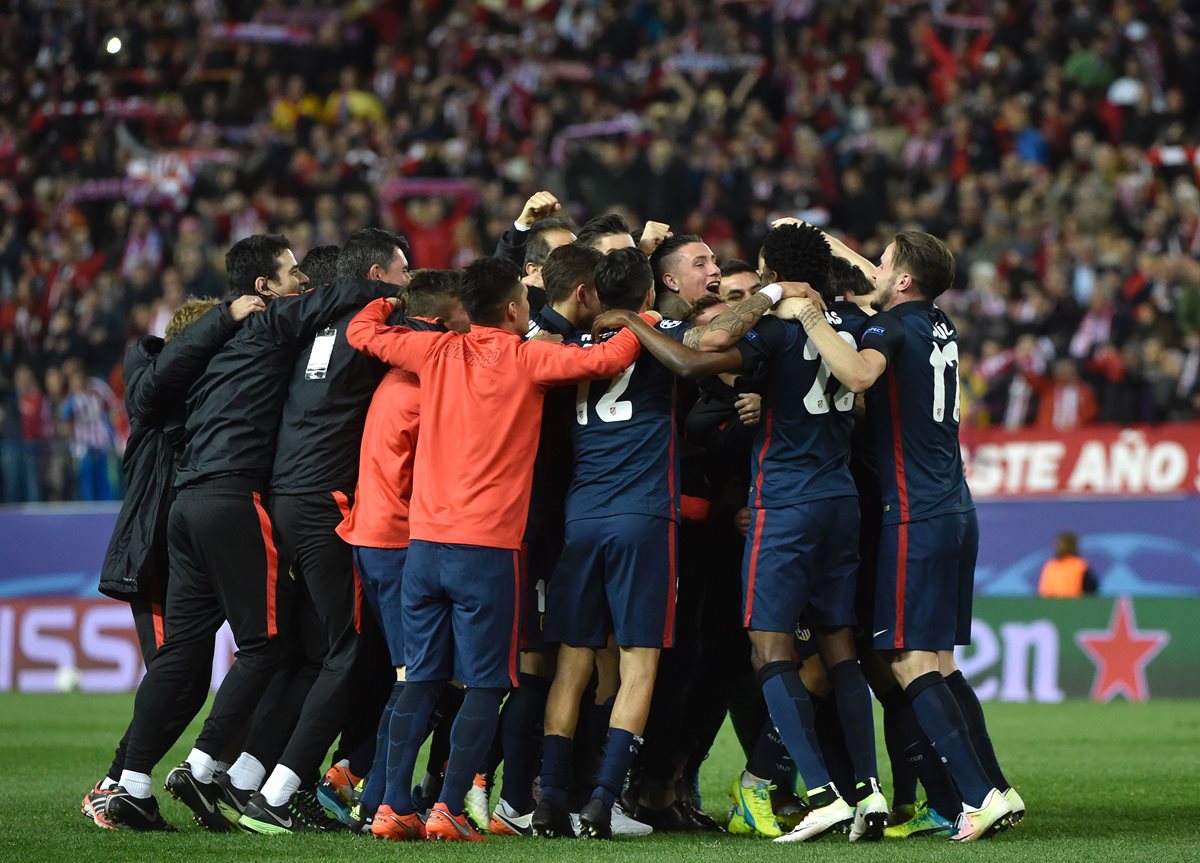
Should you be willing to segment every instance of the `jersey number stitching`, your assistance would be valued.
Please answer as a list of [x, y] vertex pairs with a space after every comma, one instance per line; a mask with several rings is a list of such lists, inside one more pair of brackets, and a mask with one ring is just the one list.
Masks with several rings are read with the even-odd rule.
[[[632, 401], [620, 399], [628, 387], [636, 364], [636, 360], [617, 377], [611, 380], [605, 392], [597, 402], [595, 410], [598, 418], [603, 422], [623, 422], [632, 419], [633, 405]], [[592, 382], [579, 382], [577, 389], [576, 418], [579, 425], [588, 425], [588, 400]]]
[[[832, 373], [829, 367], [819, 353], [811, 338], [805, 342], [804, 355], [805, 360], [821, 360], [814, 382], [802, 401], [809, 414], [818, 415], [828, 413], [830, 409], [830, 399], [826, 390]], [[854, 392], [841, 384], [833, 397], [832, 402], [835, 409], [840, 412], [849, 412], [854, 406]], [[837, 331], [837, 335], [853, 347], [856, 343], [852, 335], [843, 331]]]
[[958, 423], [960, 416], [960, 392], [957, 342], [952, 342], [940, 347], [937, 342], [933, 342], [929, 361], [933, 369], [933, 392], [932, 419], [939, 423], [944, 421], [946, 396], [945, 370], [951, 364], [954, 369], [954, 400], [952, 416], [954, 421]]

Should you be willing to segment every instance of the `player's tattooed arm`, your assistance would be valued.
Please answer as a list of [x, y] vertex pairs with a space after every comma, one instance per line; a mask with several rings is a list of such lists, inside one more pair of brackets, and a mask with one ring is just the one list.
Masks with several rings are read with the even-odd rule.
[[870, 388], [886, 369], [887, 361], [883, 353], [872, 348], [859, 349], [839, 336], [827, 320], [823, 311], [810, 301], [802, 300], [797, 305], [797, 319], [833, 374], [841, 383], [858, 394]]
[[720, 351], [729, 349], [758, 323], [764, 313], [774, 305], [772, 298], [762, 293], [758, 293], [743, 301], [732, 306], [704, 326], [694, 327], [685, 333], [683, 343], [689, 349], [704, 351]]
[[720, 352], [692, 350], [660, 332], [633, 312], [622, 310], [609, 310], [598, 316], [594, 324], [594, 333], [598, 334], [607, 329], [628, 328], [641, 342], [643, 348], [676, 375], [686, 378], [708, 377], [719, 373], [735, 371], [742, 367], [741, 354], [735, 349]]
[[772, 298], [767, 290], [760, 291], [751, 297], [733, 306], [713, 319], [709, 324], [691, 329], [684, 335], [684, 345], [702, 351], [720, 351], [730, 349], [758, 323], [764, 313], [770, 310], [781, 294], [784, 302], [797, 298], [809, 298], [823, 311], [825, 305], [818, 292], [806, 282], [776, 282], [779, 294]]

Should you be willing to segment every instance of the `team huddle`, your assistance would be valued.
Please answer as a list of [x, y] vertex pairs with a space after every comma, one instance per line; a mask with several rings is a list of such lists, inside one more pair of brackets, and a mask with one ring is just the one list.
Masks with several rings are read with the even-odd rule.
[[[131, 433], [124, 466], [129, 487], [103, 567], [101, 592], [130, 602], [147, 669], [109, 772], [83, 799], [82, 812], [103, 828], [170, 832], [152, 791], [151, 772], [206, 703], [216, 632], [227, 621], [238, 649], [186, 761], [166, 774], [165, 786], [208, 830], [271, 833], [344, 830], [390, 840], [481, 841], [484, 834], [605, 839], [661, 831], [723, 831], [795, 842], [847, 831], [851, 842], [930, 835], [971, 842], [1017, 824], [1026, 807], [998, 764], [978, 698], [954, 663], [953, 647], [969, 642], [978, 525], [958, 446], [959, 396], [956, 327], [933, 302], [953, 282], [954, 256], [930, 234], [898, 233], [876, 266], [810, 224], [782, 219], [767, 233], [757, 264], [718, 262], [702, 239], [651, 221], [636, 236], [620, 216], [596, 216], [576, 231], [550, 193], [538, 192], [489, 256], [456, 270], [409, 270], [407, 240], [377, 227], [354, 230], [343, 247], [315, 247], [298, 264], [284, 236], [251, 235], [228, 251], [229, 299], [185, 302], [161, 339], [145, 336], [125, 357]], [[732, 784], [729, 822], [718, 823], [701, 806], [698, 771], [728, 716], [747, 760]], [[872, 700], [881, 704], [893, 786], [890, 804], [878, 780]]]

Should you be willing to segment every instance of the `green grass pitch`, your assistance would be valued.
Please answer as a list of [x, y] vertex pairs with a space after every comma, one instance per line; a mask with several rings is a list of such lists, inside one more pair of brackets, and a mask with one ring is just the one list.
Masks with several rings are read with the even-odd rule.
[[[2, 694], [0, 698], [0, 758], [5, 782], [0, 788], [0, 861], [248, 861], [353, 860], [357, 863], [398, 860], [470, 860], [524, 863], [543, 861], [768, 861], [772, 860], [857, 861], [1105, 861], [1200, 861], [1200, 701], [1162, 701], [1146, 704], [987, 705], [990, 728], [1005, 767], [1030, 809], [1024, 824], [994, 839], [967, 847], [926, 839], [850, 846], [843, 835], [800, 847], [731, 836], [660, 836], [595, 843], [496, 838], [475, 846], [398, 845], [350, 835], [275, 837], [209, 834], [194, 825], [183, 807], [158, 791], [167, 818], [181, 830], [173, 835], [101, 831], [79, 814], [79, 799], [106, 767], [131, 710], [131, 696]], [[732, 734], [726, 729], [703, 769], [702, 784], [706, 808], [715, 815], [727, 811], [727, 786], [741, 764]], [[194, 727], [156, 770], [156, 783], [183, 757], [194, 735]]]

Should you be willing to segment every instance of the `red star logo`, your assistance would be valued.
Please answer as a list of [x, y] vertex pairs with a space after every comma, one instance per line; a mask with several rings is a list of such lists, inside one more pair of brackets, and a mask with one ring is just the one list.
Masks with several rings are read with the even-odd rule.
[[1138, 631], [1133, 606], [1129, 597], [1121, 596], [1114, 604], [1108, 630], [1080, 630], [1076, 636], [1077, 643], [1094, 662], [1097, 669], [1090, 694], [1091, 700], [1106, 702], [1121, 694], [1131, 701], [1145, 702], [1150, 698], [1145, 676], [1145, 667], [1169, 642], [1169, 632], [1160, 630], [1150, 631]]

